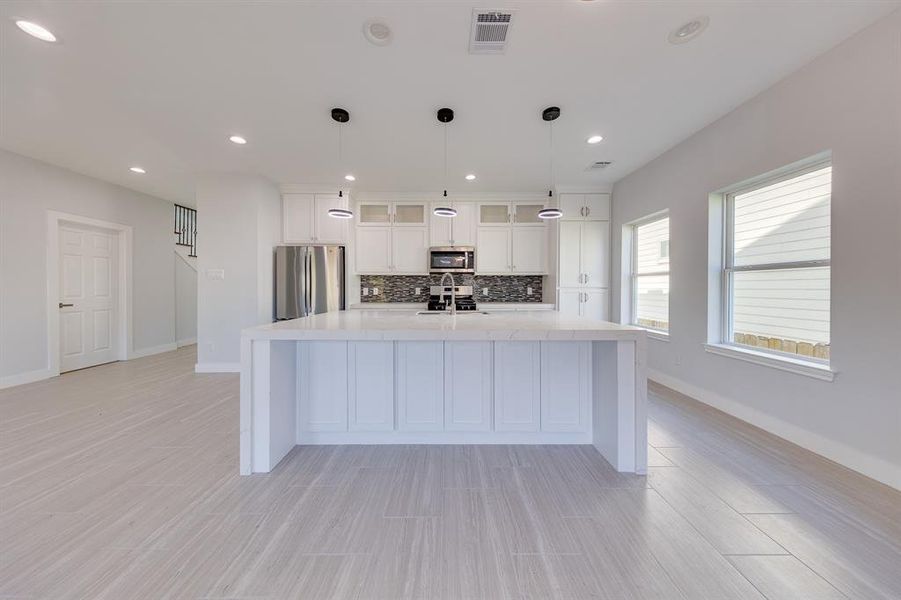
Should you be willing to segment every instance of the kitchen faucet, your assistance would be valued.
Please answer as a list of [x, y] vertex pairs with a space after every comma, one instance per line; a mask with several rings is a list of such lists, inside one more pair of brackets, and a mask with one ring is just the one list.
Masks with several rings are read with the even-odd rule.
[[442, 288], [441, 296], [441, 300], [444, 301], [446, 295], [444, 286], [446, 277], [450, 277], [451, 287], [451, 293], [450, 291], [451, 298], [450, 315], [456, 315], [456, 288], [453, 276], [451, 272], [445, 272], [442, 276], [439, 284]]

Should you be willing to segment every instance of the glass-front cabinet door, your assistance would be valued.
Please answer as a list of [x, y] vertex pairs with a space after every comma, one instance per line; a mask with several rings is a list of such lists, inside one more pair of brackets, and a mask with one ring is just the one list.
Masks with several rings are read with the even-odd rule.
[[420, 202], [399, 202], [394, 203], [393, 218], [393, 224], [400, 226], [424, 226], [427, 222], [427, 204]]
[[362, 202], [358, 205], [359, 211], [358, 225], [377, 225], [384, 226], [390, 224], [390, 203], [386, 202]]
[[480, 226], [485, 225], [508, 225], [510, 222], [510, 206], [506, 203], [486, 203], [479, 205], [479, 209], [478, 222]]
[[543, 220], [538, 217], [538, 212], [544, 208], [544, 204], [524, 203], [517, 203], [513, 205], [513, 223], [517, 225], [543, 225]]

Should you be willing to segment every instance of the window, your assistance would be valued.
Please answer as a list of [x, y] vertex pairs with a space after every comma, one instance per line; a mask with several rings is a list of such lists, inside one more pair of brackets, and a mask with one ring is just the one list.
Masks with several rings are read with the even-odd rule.
[[724, 225], [725, 242], [723, 284], [723, 341], [728, 344], [751, 347], [757, 350], [820, 362], [828, 362], [830, 351], [830, 234], [831, 164], [821, 162], [725, 194]]
[[631, 324], [667, 333], [669, 326], [669, 217], [658, 215], [632, 224], [632, 269], [632, 313]]

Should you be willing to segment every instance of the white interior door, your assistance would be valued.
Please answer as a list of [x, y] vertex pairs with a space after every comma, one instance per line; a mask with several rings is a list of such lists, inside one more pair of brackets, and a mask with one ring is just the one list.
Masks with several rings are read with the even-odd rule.
[[119, 320], [118, 309], [118, 237], [116, 232], [83, 226], [66, 224], [60, 226], [59, 235], [59, 296], [60, 371], [64, 372], [114, 361], [118, 359]]

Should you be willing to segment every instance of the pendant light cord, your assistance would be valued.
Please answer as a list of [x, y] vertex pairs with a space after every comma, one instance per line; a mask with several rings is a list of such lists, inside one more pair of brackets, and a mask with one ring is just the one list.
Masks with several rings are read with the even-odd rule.
[[[339, 173], [339, 181], [343, 179], [340, 172], [342, 165], [342, 124], [339, 122], [337, 122], [337, 126], [338, 130], [337, 139], [338, 165]], [[339, 183], [339, 198], [343, 196], [342, 185]]]
[[447, 197], [447, 121], [444, 124], [444, 197]]
[[549, 157], [550, 161], [549, 178], [549, 191], [548, 196], [553, 197], [554, 173], [554, 166], [553, 121], [549, 121]]

